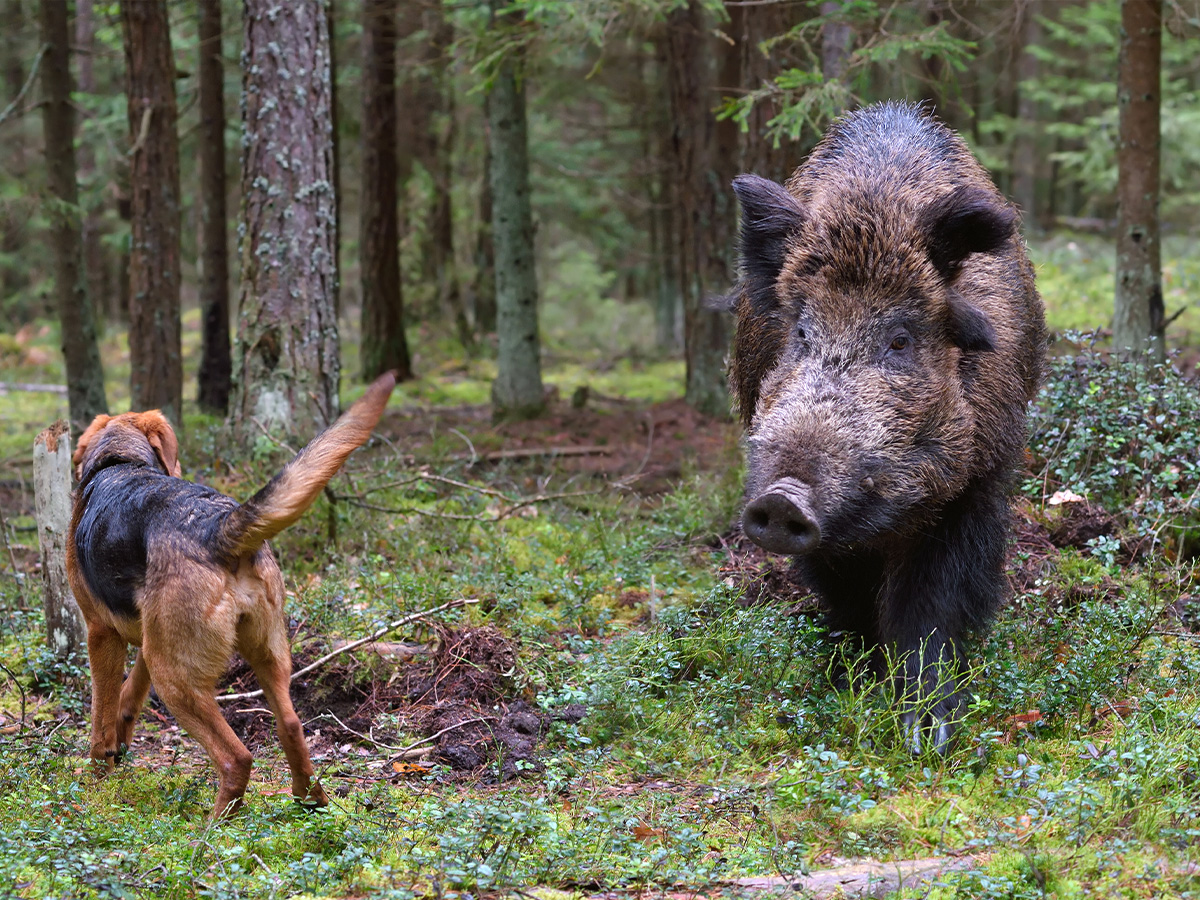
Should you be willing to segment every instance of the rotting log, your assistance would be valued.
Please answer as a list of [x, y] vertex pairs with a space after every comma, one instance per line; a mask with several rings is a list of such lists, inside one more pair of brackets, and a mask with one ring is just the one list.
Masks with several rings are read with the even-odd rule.
[[86, 642], [85, 625], [68, 582], [66, 571], [66, 541], [71, 512], [71, 446], [67, 421], [59, 420], [35, 437], [33, 453], [33, 474], [35, 493], [35, 510], [44, 588], [43, 592], [47, 641], [51, 651], [57, 658], [65, 660], [74, 654], [81, 655]]

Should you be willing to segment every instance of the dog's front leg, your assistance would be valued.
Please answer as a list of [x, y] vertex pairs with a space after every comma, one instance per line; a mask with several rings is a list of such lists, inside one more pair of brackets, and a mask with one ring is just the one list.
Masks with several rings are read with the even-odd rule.
[[113, 629], [105, 625], [89, 623], [87, 639], [92, 682], [92, 715], [91, 758], [109, 771], [119, 759], [120, 748], [117, 730], [118, 707], [124, 671], [127, 645], [125, 640]]

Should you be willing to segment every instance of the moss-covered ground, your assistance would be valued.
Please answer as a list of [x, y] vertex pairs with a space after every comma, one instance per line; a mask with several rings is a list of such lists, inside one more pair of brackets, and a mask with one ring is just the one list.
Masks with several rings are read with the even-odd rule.
[[[279, 539], [297, 660], [308, 661], [409, 614], [461, 599], [475, 602], [419, 620], [319, 667], [293, 688], [332, 806], [311, 814], [290, 802], [282, 755], [260, 700], [238, 704], [229, 715], [256, 755], [246, 810], [227, 824], [207, 821], [216, 779], [201, 752], [156, 701], [143, 714], [130, 760], [103, 779], [87, 763], [87, 661], [57, 662], [46, 652], [28, 480], [31, 437], [64, 411], [60, 395], [13, 391], [1, 399], [0, 459], [7, 541], [0, 575], [0, 897], [589, 896], [617, 890], [685, 896], [784, 892], [792, 875], [870, 860], [949, 860], [932, 882], [888, 896], [985, 898], [1200, 897], [1200, 609], [1195, 537], [1198, 421], [1157, 421], [1145, 388], [1102, 367], [1055, 369], [1039, 409], [1010, 561], [1011, 597], [992, 630], [973, 645], [969, 711], [947, 756], [913, 755], [905, 748], [889, 688], [867, 677], [843, 678], [861, 662], [824, 633], [810, 602], [787, 587], [782, 564], [752, 553], [733, 532], [740, 495], [740, 454], [734, 427], [660, 412], [681, 391], [682, 364], [635, 356], [548, 365], [561, 396], [553, 424], [503, 431], [485, 419], [489, 361], [468, 361], [423, 335], [420, 381], [399, 388], [375, 441], [356, 454], [327, 497]], [[1103, 325], [1100, 275], [1071, 260], [1081, 244], [1058, 239], [1035, 249], [1053, 328]], [[243, 497], [267, 479], [283, 457], [237, 458], [222, 450], [219, 421], [188, 414], [181, 453], [186, 475]], [[56, 340], [37, 326], [9, 341], [0, 381], [62, 383], [51, 355], [28, 354]], [[622, 448], [607, 456], [550, 457], [537, 448], [568, 445], [585, 414], [591, 445], [602, 432]], [[1075, 427], [1102, 407], [1139, 434], [1134, 465], [1128, 440]], [[110, 404], [124, 409], [121, 335], [113, 328], [105, 342]], [[1197, 386], [1179, 379], [1154, 403], [1188, 411]], [[487, 462], [481, 454], [517, 442], [530, 456]], [[581, 383], [592, 389], [588, 410], [570, 411], [568, 400]], [[1195, 284], [1195, 262], [1174, 261], [1177, 283]], [[1088, 496], [1086, 503], [1050, 504], [1060, 487]]]

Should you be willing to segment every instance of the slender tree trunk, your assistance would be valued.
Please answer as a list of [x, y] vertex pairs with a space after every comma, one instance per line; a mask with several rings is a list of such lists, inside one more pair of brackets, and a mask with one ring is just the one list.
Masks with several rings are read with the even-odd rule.
[[242, 203], [239, 220], [241, 273], [237, 335], [234, 350], [234, 385], [231, 413], [233, 427], [240, 441], [251, 444], [261, 433], [255, 419], [267, 429], [306, 439], [337, 417], [340, 362], [335, 304], [336, 250], [328, 19], [321, 4], [244, 0], [242, 120], [243, 124]]
[[679, 269], [684, 301], [686, 376], [686, 401], [694, 408], [711, 416], [728, 417], [730, 407], [724, 371], [732, 327], [727, 314], [709, 309], [706, 301], [728, 290], [732, 282], [728, 261], [733, 245], [732, 169], [736, 164], [736, 152], [729, 152], [727, 159], [715, 155], [716, 148], [726, 148], [729, 142], [724, 130], [719, 131], [712, 110], [717, 102], [715, 61], [720, 57], [700, 0], [690, 0], [687, 6], [671, 12], [667, 22], [669, 73], [673, 127], [672, 139], [676, 177], [677, 230], [680, 244]]
[[[844, 78], [852, 44], [853, 32], [849, 23], [839, 19], [833, 19], [824, 26], [822, 34], [822, 75], [827, 80], [838, 80]], [[820, 14], [825, 15], [835, 15], [843, 5], [839, 0], [826, 0], [820, 4]]]
[[446, 17], [442, 1], [437, 0], [430, 7], [427, 23], [432, 72], [431, 83], [434, 115], [430, 117], [431, 143], [430, 171], [433, 183], [433, 198], [430, 212], [428, 258], [433, 267], [433, 277], [438, 289], [438, 313], [453, 319], [460, 338], [466, 343], [472, 342], [472, 336], [466, 319], [455, 261], [452, 198], [453, 176], [453, 155], [456, 133], [455, 98], [448, 65], [450, 50], [454, 40], [454, 27]]
[[121, 9], [125, 45], [128, 116], [132, 144], [131, 175], [132, 208], [129, 331], [132, 406], [136, 409], [159, 408], [178, 428], [182, 421], [182, 365], [180, 312], [180, 240], [181, 216], [178, 141], [176, 127], [175, 69], [165, 0], [122, 0]]
[[[495, 244], [498, 353], [497, 358], [498, 372], [492, 388], [493, 415], [497, 418], [531, 418], [541, 414], [545, 404], [541, 376], [533, 225], [530, 195], [523, 48], [513, 47], [498, 70], [488, 97], [488, 116], [492, 146], [491, 185], [493, 200], [493, 233]], [[490, 0], [495, 28], [499, 11], [506, 5], [505, 0]]]
[[328, 36], [329, 98], [329, 111], [331, 142], [331, 182], [334, 194], [333, 306], [335, 323], [340, 316], [341, 308], [341, 270], [342, 216], [343, 198], [341, 188], [340, 166], [341, 160], [338, 90], [339, 83], [338, 74], [336, 30], [336, 0], [323, 0], [326, 12], [326, 24]]
[[362, 290], [362, 377], [368, 383], [389, 369], [397, 369], [403, 377], [410, 377], [410, 359], [405, 337], [400, 275], [397, 181], [396, 0], [365, 0], [363, 7], [363, 102], [361, 167], [362, 179], [360, 239]]
[[[105, 252], [101, 241], [102, 227], [98, 206], [89, 196], [88, 187], [95, 178], [96, 164], [91, 140], [81, 139], [78, 143], [78, 181], [84, 188], [82, 229], [83, 255], [89, 294], [96, 308], [100, 309], [100, 300], [109, 293], [109, 269]], [[74, 43], [79, 59], [77, 89], [82, 94], [96, 94], [93, 60], [95, 22], [93, 0], [77, 0]]]
[[475, 271], [471, 287], [475, 332], [481, 340], [497, 331], [497, 318], [495, 270], [495, 251], [492, 227], [493, 199], [491, 185], [492, 153], [492, 140], [489, 129], [485, 135], [485, 149], [482, 181], [479, 204], [478, 228], [474, 252], [474, 263]]
[[669, 87], [667, 80], [668, 54], [667, 42], [661, 38], [655, 41], [655, 55], [649, 62], [654, 74], [647, 82], [653, 91], [646, 101], [648, 113], [643, 130], [644, 152], [649, 163], [646, 194], [651, 200], [649, 211], [649, 230], [654, 288], [653, 300], [656, 330], [656, 346], [671, 354], [683, 349], [683, 321], [682, 298], [678, 274], [678, 243], [675, 225], [676, 205], [674, 198], [675, 177]]
[[[23, 266], [18, 264], [21, 249], [27, 241], [27, 218], [11, 203], [0, 200], [0, 298], [10, 298], [27, 285], [29, 280]], [[15, 97], [25, 84], [25, 62], [26, 44], [23, 33], [26, 26], [24, 11], [19, 2], [0, 3], [0, 51], [3, 55], [0, 66], [4, 79], [4, 97], [9, 98]], [[24, 156], [24, 141], [14, 135], [6, 137], [6, 150], [8, 156]], [[19, 178], [24, 172], [9, 170], [6, 175]]]
[[1158, 361], [1165, 359], [1164, 318], [1161, 272], [1159, 220], [1160, 177], [1160, 133], [1162, 0], [1121, 0], [1122, 19], [1118, 73], [1119, 140], [1118, 145], [1118, 222], [1113, 347]]
[[1038, 58], [1029, 50], [1040, 42], [1041, 27], [1037, 17], [1040, 13], [1040, 0], [1028, 0], [1021, 9], [1021, 45], [1017, 62], [1017, 126], [1014, 144], [1012, 194], [1015, 201], [1023, 211], [1026, 229], [1036, 228], [1038, 220], [1037, 198], [1038, 152], [1037, 132], [1040, 126], [1038, 119], [1038, 105], [1027, 84], [1038, 76]]
[[43, 90], [43, 122], [49, 193], [52, 199], [48, 209], [55, 260], [55, 285], [67, 379], [69, 411], [72, 425], [81, 430], [98, 414], [108, 411], [92, 306], [83, 269], [74, 141], [74, 112], [70, 102], [71, 86], [66, 0], [41, 0], [41, 39], [48, 48], [41, 71]]
[[222, 57], [221, 0], [200, 0], [199, 35], [199, 98], [201, 134], [199, 144], [199, 158], [201, 222], [200, 246], [200, 297], [202, 340], [197, 399], [203, 409], [223, 415], [227, 411], [231, 386], [232, 368], [230, 344], [225, 145], [224, 73]]
[[[741, 67], [741, 87], [753, 91], [769, 81], [785, 66], [784, 60], [766, 55], [760, 47], [765, 39], [784, 33], [809, 13], [805, 4], [793, 5], [730, 6], [731, 26], [740, 45]], [[753, 173], [781, 182], [789, 177], [803, 155], [800, 145], [785, 141], [777, 148], [765, 137], [769, 122], [781, 111], [779, 102], [771, 98], [755, 104], [747, 123], [747, 129], [740, 137], [739, 158], [741, 171]], [[842, 77], [851, 47], [852, 31], [845, 22], [834, 22], [826, 26], [822, 38], [824, 76], [828, 79]], [[770, 51], [777, 56], [782, 52], [778, 47]]]

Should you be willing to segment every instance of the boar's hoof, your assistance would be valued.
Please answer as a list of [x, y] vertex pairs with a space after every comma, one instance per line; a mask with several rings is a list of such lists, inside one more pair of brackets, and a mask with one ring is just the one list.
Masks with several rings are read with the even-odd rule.
[[743, 515], [743, 530], [750, 539], [767, 551], [789, 555], [799, 555], [811, 552], [820, 543], [821, 531], [811, 510], [810, 489], [808, 485], [791, 478], [784, 478], [771, 485], [763, 494], [748, 504]]
[[902, 715], [901, 720], [906, 742], [912, 755], [918, 756], [922, 753], [924, 742], [928, 739], [933, 750], [940, 756], [945, 756], [948, 750], [951, 736], [953, 732], [953, 721], [934, 714], [927, 721], [917, 713], [911, 711]]

